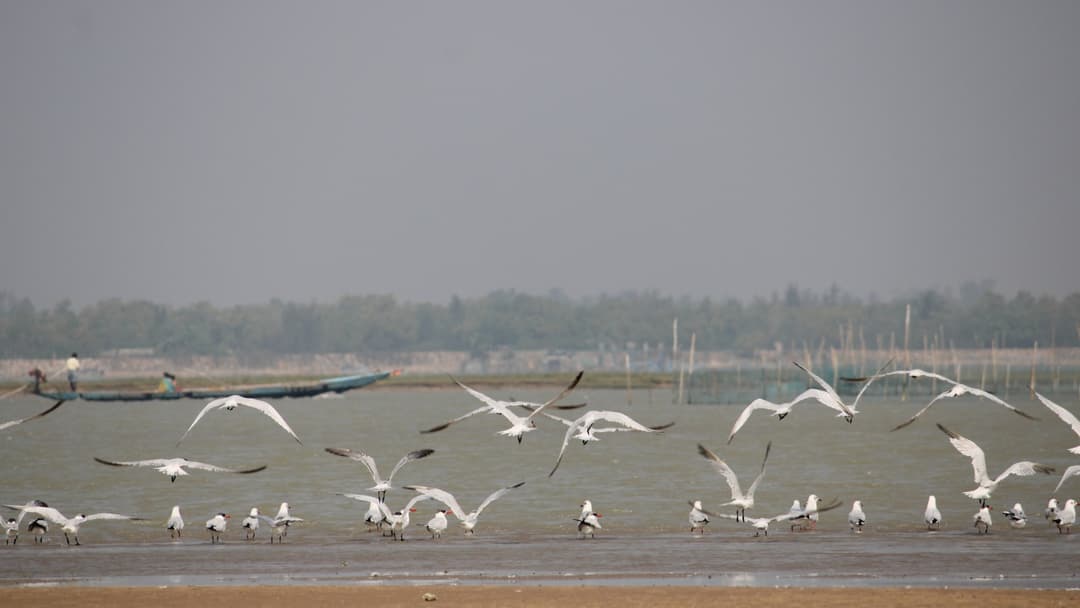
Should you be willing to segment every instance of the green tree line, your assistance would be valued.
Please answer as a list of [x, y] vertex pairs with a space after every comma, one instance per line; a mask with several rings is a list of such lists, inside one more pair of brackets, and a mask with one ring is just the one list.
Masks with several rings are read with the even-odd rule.
[[936, 341], [938, 348], [1005, 347], [1027, 347], [1037, 340], [1040, 346], [1080, 346], [1080, 292], [1063, 298], [1019, 292], [1010, 299], [994, 291], [992, 283], [967, 283], [955, 291], [928, 290], [886, 301], [856, 298], [834, 287], [819, 293], [792, 285], [770, 296], [750, 300], [672, 297], [651, 290], [573, 299], [556, 290], [542, 296], [501, 289], [477, 298], [452, 297], [447, 304], [403, 302], [390, 295], [349, 295], [328, 303], [301, 303], [273, 300], [266, 304], [220, 307], [205, 303], [176, 307], [140, 300], [109, 299], [77, 309], [65, 300], [50, 308], [36, 308], [31, 301], [0, 290], [0, 357], [62, 356], [74, 349], [89, 356], [120, 348], [149, 348], [166, 355], [277, 354], [451, 350], [482, 352], [498, 349], [622, 350], [630, 343], [670, 347], [672, 319], [678, 318], [681, 334], [696, 333], [698, 349], [748, 351], [780, 344], [797, 348], [836, 345], [846, 336], [856, 336], [868, 348], [901, 346], [907, 305], [911, 307], [911, 348], [921, 348], [925, 340]]

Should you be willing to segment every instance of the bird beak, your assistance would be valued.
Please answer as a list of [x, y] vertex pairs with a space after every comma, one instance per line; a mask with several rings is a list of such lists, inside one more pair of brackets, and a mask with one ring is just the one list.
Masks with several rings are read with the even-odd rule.
[[416, 512], [416, 508], [414, 507], [409, 509], [409, 512]]

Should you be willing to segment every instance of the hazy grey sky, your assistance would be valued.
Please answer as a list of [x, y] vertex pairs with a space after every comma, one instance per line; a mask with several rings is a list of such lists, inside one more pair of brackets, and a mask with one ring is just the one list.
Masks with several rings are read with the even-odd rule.
[[345, 294], [392, 293], [405, 300], [444, 301], [503, 288], [542, 293], [557, 287], [574, 296], [656, 288], [665, 294], [745, 298], [781, 290], [788, 282], [819, 291], [834, 283], [854, 294], [888, 296], [991, 278], [1006, 295], [1021, 289], [1062, 295], [1080, 290], [1080, 4], [1072, 1], [510, 2], [0, 1], [0, 288], [47, 306], [67, 297], [79, 305], [114, 296], [175, 304], [331, 300]]

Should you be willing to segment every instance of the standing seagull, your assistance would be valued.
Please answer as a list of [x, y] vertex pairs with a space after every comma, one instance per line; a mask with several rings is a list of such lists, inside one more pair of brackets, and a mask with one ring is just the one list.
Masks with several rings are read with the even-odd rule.
[[434, 453], [434, 449], [421, 449], [410, 452], [400, 459], [385, 480], [380, 475], [373, 458], [365, 453], [344, 448], [324, 448], [328, 453], [348, 458], [361, 463], [366, 467], [376, 485], [367, 489], [376, 492], [379, 500], [385, 500], [385, 495], [391, 487], [391, 482], [395, 474], [407, 463], [424, 458]]
[[388, 506], [382, 501], [375, 497], [358, 494], [342, 493], [345, 497], [360, 501], [365, 501], [369, 503], [377, 504], [382, 512], [386, 521], [391, 527], [391, 536], [400, 541], [404, 541], [404, 532], [410, 524], [410, 513], [417, 511], [414, 505], [418, 502], [430, 499], [430, 496], [423, 494], [418, 494], [408, 501], [403, 509], [399, 511], [391, 512]]
[[735, 520], [739, 521], [741, 516], [742, 521], [746, 521], [745, 511], [754, 507], [754, 494], [765, 473], [765, 467], [771, 448], [771, 441], [766, 446], [765, 453], [759, 474], [744, 494], [733, 470], [713, 452], [699, 443], [698, 451], [726, 481], [731, 491], [731, 500], [720, 505], [727, 506], [732, 505], [736, 507]]
[[78, 534], [82, 524], [89, 521], [100, 520], [136, 520], [141, 519], [133, 516], [111, 513], [97, 513], [88, 515], [80, 513], [71, 518], [66, 517], [56, 509], [49, 507], [30, 505], [17, 506], [5, 505], [11, 508], [21, 509], [20, 520], [24, 513], [39, 515], [51, 522], [61, 526], [66, 542], [70, 545], [73, 538], [75, 545], [80, 545]]
[[695, 500], [690, 503], [691, 507], [688, 517], [691, 535], [697, 530], [703, 535], [705, 527], [710, 521], [708, 513], [703, 510], [703, 506], [701, 500]]
[[737, 515], [722, 513], [717, 514], [705, 512], [710, 516], [741, 521], [752, 526], [755, 531], [754, 536], [757, 537], [763, 535], [767, 537], [769, 525], [774, 522], [787, 521], [792, 521], [805, 518], [812, 514], [828, 511], [837, 508], [843, 503], [835, 499], [828, 504], [820, 506], [814, 511], [802, 509], [796, 511], [791, 509], [787, 512], [773, 517], [757, 518], [745, 518], [745, 516], [740, 520]]
[[432, 534], [432, 539], [441, 539], [442, 532], [446, 530], [448, 523], [446, 516], [448, 509], [441, 509], [425, 524], [425, 529]]
[[522, 481], [513, 485], [501, 488], [490, 494], [479, 506], [476, 510], [466, 513], [452, 494], [441, 489], [422, 486], [406, 486], [407, 489], [416, 491], [440, 502], [450, 508], [449, 512], [457, 517], [464, 528], [466, 535], [472, 535], [480, 515], [487, 506], [504, 495], [511, 490], [521, 487], [526, 482]]
[[959, 383], [954, 383], [952, 387], [938, 395], [912, 417], [892, 429], [894, 431], [904, 428], [910, 425], [931, 407], [935, 403], [944, 398], [953, 398], [968, 394], [982, 397], [1001, 405], [1021, 416], [1030, 420], [1037, 420], [1036, 418], [1014, 407], [991, 393], [984, 390]]
[[[1049, 409], [1053, 412], [1072, 429], [1074, 433], [1080, 436], [1080, 420], [1073, 414], [1061, 406], [1043, 396], [1035, 391], [1035, 396]], [[1080, 454], [1080, 445], [1067, 450], [1074, 454]]]
[[13, 518], [9, 518], [0, 520], [0, 526], [2, 526], [5, 531], [5, 544], [17, 544], [19, 528], [17, 519]]
[[1044, 511], [1044, 516], [1050, 523], [1050, 525], [1054, 525], [1054, 521], [1056, 520], [1059, 509], [1057, 498], [1050, 498], [1046, 508]]
[[1071, 533], [1071, 526], [1076, 522], [1076, 507], [1077, 501], [1074, 499], [1068, 499], [1065, 504], [1064, 508], [1058, 511], [1053, 521], [1057, 526], [1059, 530], [1059, 534], [1064, 533], [1068, 534]]
[[34, 541], [37, 545], [45, 542], [45, 535], [48, 531], [48, 520], [42, 517], [38, 517], [29, 522], [26, 529], [34, 535]]
[[304, 522], [302, 518], [295, 517], [290, 514], [289, 506], [289, 502], [282, 502], [279, 507], [277, 514], [272, 519], [265, 516], [259, 516], [263, 519], [267, 521], [271, 524], [271, 545], [275, 534], [278, 538], [279, 542], [283, 542], [283, 538], [287, 536], [288, 528], [294, 523]]
[[61, 406], [65, 401], [61, 400], [56, 402], [53, 406], [41, 412], [24, 418], [8, 421], [0, 424], [0, 431], [46, 415], [52, 412]]
[[848, 521], [852, 531], [856, 533], [861, 533], [867, 520], [865, 513], [862, 506], [861, 500], [855, 500], [848, 516]]
[[225, 512], [220, 512], [206, 522], [206, 529], [209, 531], [212, 544], [221, 543], [221, 534], [227, 529], [227, 521], [232, 517]]
[[949, 430], [939, 423], [938, 428], [948, 435], [951, 444], [962, 454], [970, 458], [972, 463], [974, 474], [974, 481], [980, 485], [976, 489], [964, 492], [967, 497], [981, 501], [979, 506], [986, 506], [986, 502], [1001, 481], [1011, 475], [1028, 476], [1038, 474], [1052, 474], [1055, 468], [1029, 461], [1016, 462], [1005, 470], [994, 479], [990, 479], [987, 472], [987, 467], [983, 450], [972, 441]]
[[249, 474], [258, 472], [266, 469], [266, 465], [248, 469], [230, 469], [204, 463], [189, 460], [183, 457], [167, 459], [154, 459], [135, 461], [109, 461], [94, 456], [94, 460], [102, 464], [119, 467], [152, 467], [168, 477], [174, 483], [177, 477], [190, 475], [184, 468], [189, 468], [208, 471], [241, 474]]
[[941, 519], [941, 513], [937, 505], [935, 495], [930, 495], [926, 507], [924, 514], [924, 521], [927, 525], [928, 530], [935, 530], [940, 527]]
[[572, 518], [577, 522], [577, 530], [582, 540], [588, 535], [595, 539], [595, 531], [603, 528], [598, 519], [603, 515], [593, 511], [593, 507], [590, 500], [585, 500], [581, 506], [582, 510], [580, 515], [576, 518]]
[[245, 540], [251, 541], [255, 539], [259, 524], [260, 515], [257, 507], [252, 507], [248, 516], [243, 519], [241, 525], [245, 532]]
[[1009, 521], [1012, 528], [1021, 528], [1026, 527], [1027, 519], [1021, 503], [1015, 503], [1012, 509], [1001, 512]]
[[[595, 410], [589, 412], [569, 423], [557, 460], [548, 477], [552, 477], [559, 467], [571, 438], [576, 437], [584, 444], [597, 439], [594, 433], [619, 430], [645, 432], [650, 433], [659, 432], [673, 425], [673, 422], [663, 425], [650, 427], [642, 425], [627, 415], [616, 411]], [[594, 429], [594, 424], [602, 421], [622, 425], [622, 428], [615, 427], [599, 429]]]
[[184, 527], [184, 521], [181, 515], [180, 507], [177, 505], [172, 507], [172, 510], [165, 527], [170, 531], [170, 538], [178, 538], [182, 535], [182, 531]]
[[[498, 435], [514, 437], [520, 444], [525, 433], [535, 430], [536, 426], [533, 418], [546, 408], [561, 399], [576, 387], [585, 372], [580, 371], [572, 382], [555, 397], [532, 410], [528, 416], [521, 417], [509, 409], [513, 403], [497, 400], [483, 393], [463, 384], [455, 378], [450, 377], [457, 385], [468, 392], [487, 406], [491, 412], [500, 414], [511, 424], [510, 428], [499, 431]], [[465, 418], [463, 416], [440, 425], [423, 431], [421, 433], [431, 433], [443, 430], [452, 424]]]
[[247, 398], [237, 395], [216, 399], [210, 402], [202, 409], [177, 443], [177, 447], [200, 420], [210, 411], [214, 409], [219, 409], [230, 411], [241, 405], [252, 408], [266, 415], [291, 435], [296, 441], [302, 445], [301, 441], [285, 420], [271, 404], [257, 399]]
[[973, 518], [974, 522], [974, 526], [978, 534], [989, 534], [992, 523], [991, 514], [989, 505], [983, 504]]

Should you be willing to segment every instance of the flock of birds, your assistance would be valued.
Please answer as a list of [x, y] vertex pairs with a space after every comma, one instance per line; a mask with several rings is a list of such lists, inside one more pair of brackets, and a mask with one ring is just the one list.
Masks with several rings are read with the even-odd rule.
[[[361, 463], [374, 481], [367, 494], [339, 493], [343, 497], [369, 504], [363, 520], [368, 529], [404, 541], [416, 503], [432, 500], [441, 506], [423, 526], [433, 539], [439, 539], [449, 526], [448, 515], [456, 518], [467, 536], [474, 533], [481, 513], [494, 502], [526, 482], [522, 481], [493, 491], [473, 510], [467, 511], [449, 491], [415, 484], [402, 487], [415, 493], [400, 509], [391, 509], [385, 501], [395, 475], [408, 463], [431, 456], [433, 449], [414, 450], [402, 457], [384, 479], [371, 456], [357, 450], [329, 447], [327, 453]], [[522, 442], [526, 434], [536, 430], [539, 415], [560, 423], [567, 428], [549, 477], [557, 472], [572, 441], [579, 440], [585, 445], [598, 439], [597, 434], [611, 432], [659, 433], [675, 423], [648, 426], [619, 411], [591, 410], [572, 420], [550, 413], [553, 409], [574, 410], [587, 404], [556, 405], [577, 387], [584, 373], [580, 371], [569, 385], [547, 402], [507, 401], [494, 398], [452, 378], [457, 385], [484, 405], [421, 433], [435, 433], [480, 414], [500, 415], [510, 426], [496, 433]], [[725, 519], [750, 526], [755, 536], [768, 535], [769, 525], [783, 523], [793, 530], [814, 530], [821, 514], [841, 507], [838, 498], [826, 501], [811, 493], [803, 503], [795, 499], [789, 511], [769, 517], [747, 517], [747, 511], [755, 507], [754, 495], [765, 476], [771, 443], [767, 443], [759, 472], [745, 492], [732, 468], [715, 452], [698, 443], [698, 452], [730, 487], [731, 499], [718, 506], [733, 508], [733, 512], [706, 511], [701, 500], [691, 500], [688, 521], [691, 535], [702, 534], [713, 519]], [[1035, 419], [993, 394], [920, 369], [884, 371], [887, 365], [869, 377], [850, 379], [864, 384], [852, 402], [847, 404], [827, 381], [795, 362], [818, 387], [808, 389], [784, 404], [757, 398], [742, 410], [728, 433], [729, 445], [755, 412], [766, 411], [782, 421], [800, 403], [818, 403], [836, 411], [836, 415], [851, 424], [858, 413], [857, 405], [872, 382], [895, 375], [912, 379], [931, 378], [950, 386], [893, 431], [910, 426], [940, 400], [968, 395], [984, 398], [1028, 419]], [[35, 543], [43, 542], [51, 524], [59, 527], [67, 544], [79, 545], [79, 528], [87, 522], [101, 520], [142, 520], [135, 516], [106, 512], [68, 516], [38, 499], [22, 504], [3, 504], [18, 515], [0, 519], [6, 534], [6, 544], [16, 544], [21, 529], [33, 535]], [[989, 475], [983, 450], [973, 441], [937, 424], [956, 451], [970, 459], [977, 487], [963, 493], [980, 504], [971, 521], [978, 534], [989, 533], [992, 525], [990, 499], [1000, 483], [1012, 476], [1050, 475], [1055, 469], [1029, 460], [1013, 463], [994, 478]], [[190, 474], [187, 469], [221, 473], [251, 474], [266, 470], [266, 466], [231, 468], [180, 458], [160, 458], [131, 461], [115, 461], [94, 457], [98, 463], [116, 467], [152, 467], [173, 481]], [[210, 412], [249, 408], [266, 415], [301, 445], [300, 438], [271, 403], [235, 395], [211, 401], [203, 408], [177, 442], [177, 447]], [[254, 540], [262, 523], [270, 528], [270, 542], [284, 542], [289, 526], [304, 520], [290, 515], [288, 502], [282, 502], [275, 517], [265, 516], [254, 506], [240, 524], [246, 540]], [[1068, 499], [1061, 505], [1051, 497], [1043, 515], [1062, 534], [1068, 534], [1076, 520], [1076, 499]], [[584, 500], [574, 521], [580, 538], [593, 537], [602, 526], [590, 500]], [[204, 523], [212, 544], [220, 542], [232, 516], [220, 511]], [[1080, 421], [1073, 413], [1035, 392], [1036, 398], [1080, 435]], [[861, 501], [854, 500], [847, 519], [851, 530], [861, 534], [868, 520]], [[934, 495], [929, 495], [923, 520], [929, 530], [937, 530], [943, 520]], [[179, 506], [174, 506], [165, 526], [173, 540], [181, 538], [185, 525]], [[1026, 526], [1027, 517], [1020, 503], [1001, 513], [1013, 528]], [[65, 402], [60, 401], [38, 414], [0, 424], [0, 431], [49, 415]], [[1057, 493], [1070, 477], [1080, 475], [1080, 465], [1068, 466], [1053, 492]], [[1080, 445], [1067, 450], [1080, 455]]]

